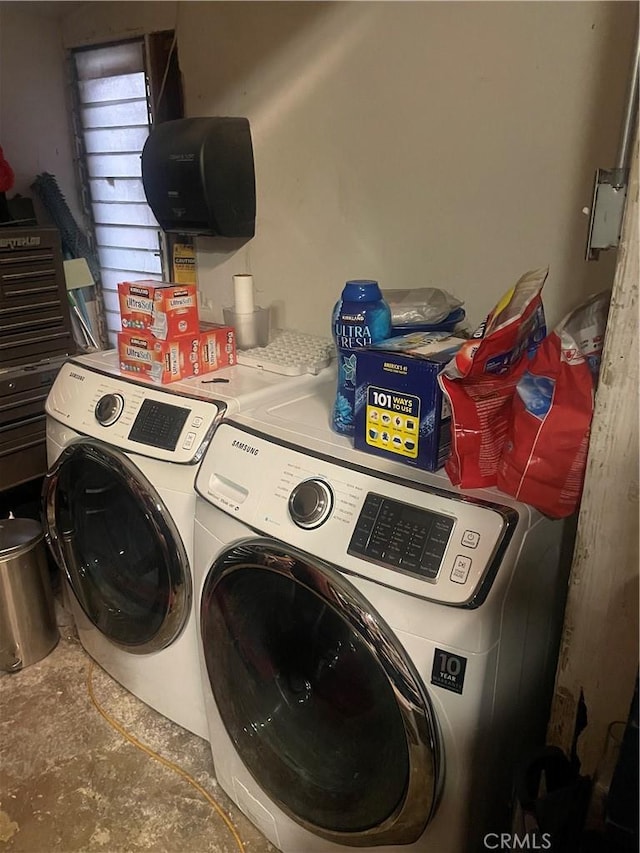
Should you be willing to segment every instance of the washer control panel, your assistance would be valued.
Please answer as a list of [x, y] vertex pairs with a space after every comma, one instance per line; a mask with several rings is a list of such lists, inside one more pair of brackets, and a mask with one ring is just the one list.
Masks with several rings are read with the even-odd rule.
[[349, 544], [348, 552], [387, 566], [430, 580], [437, 578], [455, 523], [455, 518], [389, 499], [370, 492], [366, 497]]
[[398, 463], [398, 477], [377, 475], [374, 469], [363, 470], [361, 466], [314, 455], [225, 421], [218, 426], [196, 477], [196, 491], [210, 503], [260, 533], [272, 537], [358, 575], [430, 600], [461, 606], [471, 603], [483, 582], [497, 567], [502, 545], [511, 537], [520, 517], [514, 508], [482, 504], [460, 495], [432, 491], [409, 482], [410, 472]]
[[48, 396], [45, 407], [48, 416], [84, 435], [101, 440], [123, 450], [162, 460], [185, 464], [196, 462], [202, 456], [221, 413], [222, 404], [179, 395], [165, 389], [139, 385], [114, 376], [104, 375], [77, 363], [67, 362], [61, 368]]
[[142, 403], [128, 435], [129, 440], [145, 444], [151, 447], [160, 448], [171, 451], [176, 449], [184, 427], [191, 413], [191, 409], [185, 406], [178, 406], [145, 398]]

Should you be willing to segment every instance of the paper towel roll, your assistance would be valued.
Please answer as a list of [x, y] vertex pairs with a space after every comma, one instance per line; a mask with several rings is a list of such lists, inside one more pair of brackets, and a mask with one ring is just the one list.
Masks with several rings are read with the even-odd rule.
[[234, 290], [234, 303], [236, 314], [251, 314], [254, 310], [254, 292], [252, 275], [243, 274], [233, 276]]

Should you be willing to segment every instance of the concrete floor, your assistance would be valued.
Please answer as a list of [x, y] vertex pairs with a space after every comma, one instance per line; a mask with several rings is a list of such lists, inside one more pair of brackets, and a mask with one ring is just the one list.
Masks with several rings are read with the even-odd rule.
[[[106, 722], [91, 701], [87, 683], [90, 661], [71, 628], [63, 629], [60, 643], [47, 657], [15, 674], [0, 673], [0, 853], [44, 853], [82, 851], [86, 853], [133, 853], [140, 850], [161, 853], [238, 853], [240, 847], [211, 804], [184, 778], [134, 746]], [[92, 683], [96, 700], [127, 732], [194, 778], [217, 802], [230, 819], [243, 842], [246, 853], [274, 853], [274, 849], [217, 787], [208, 743], [162, 717], [124, 689], [97, 666], [93, 667]]]

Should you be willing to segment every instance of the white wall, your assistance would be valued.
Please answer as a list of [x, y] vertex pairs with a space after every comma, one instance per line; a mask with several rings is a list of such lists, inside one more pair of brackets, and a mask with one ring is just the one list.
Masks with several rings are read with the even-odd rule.
[[550, 326], [586, 295], [611, 285], [615, 258], [610, 251], [598, 263], [584, 261], [587, 220], [581, 209], [590, 204], [594, 169], [613, 166], [638, 13], [635, 3], [565, 2], [488, 3], [482, 2], [178, 2], [85, 2], [61, 20], [66, 47], [176, 26], [188, 115], [246, 115], [251, 122], [255, 155], [258, 211], [256, 237], [241, 247], [210, 239], [199, 240], [200, 288], [220, 305], [231, 302], [231, 274], [252, 272], [261, 304], [278, 304], [282, 325], [328, 334], [330, 309], [347, 277], [375, 277], [384, 288], [428, 285], [445, 287], [463, 299], [473, 323], [479, 322], [507, 288], [528, 268], [551, 265], [543, 297]]
[[[15, 175], [15, 185], [8, 197], [18, 194], [33, 197], [30, 186], [38, 174], [48, 172], [54, 175], [78, 224], [84, 227], [78, 199], [66, 93], [65, 55], [59, 26], [53, 12], [40, 3], [2, 2], [0, 6], [0, 143]], [[42, 220], [45, 214], [36, 200], [36, 205]]]

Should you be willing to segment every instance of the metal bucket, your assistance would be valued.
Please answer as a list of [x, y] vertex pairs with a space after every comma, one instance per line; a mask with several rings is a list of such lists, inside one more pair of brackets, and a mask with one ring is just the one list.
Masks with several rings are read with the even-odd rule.
[[34, 519], [0, 519], [0, 670], [15, 672], [42, 659], [53, 650], [59, 639], [42, 527]]

